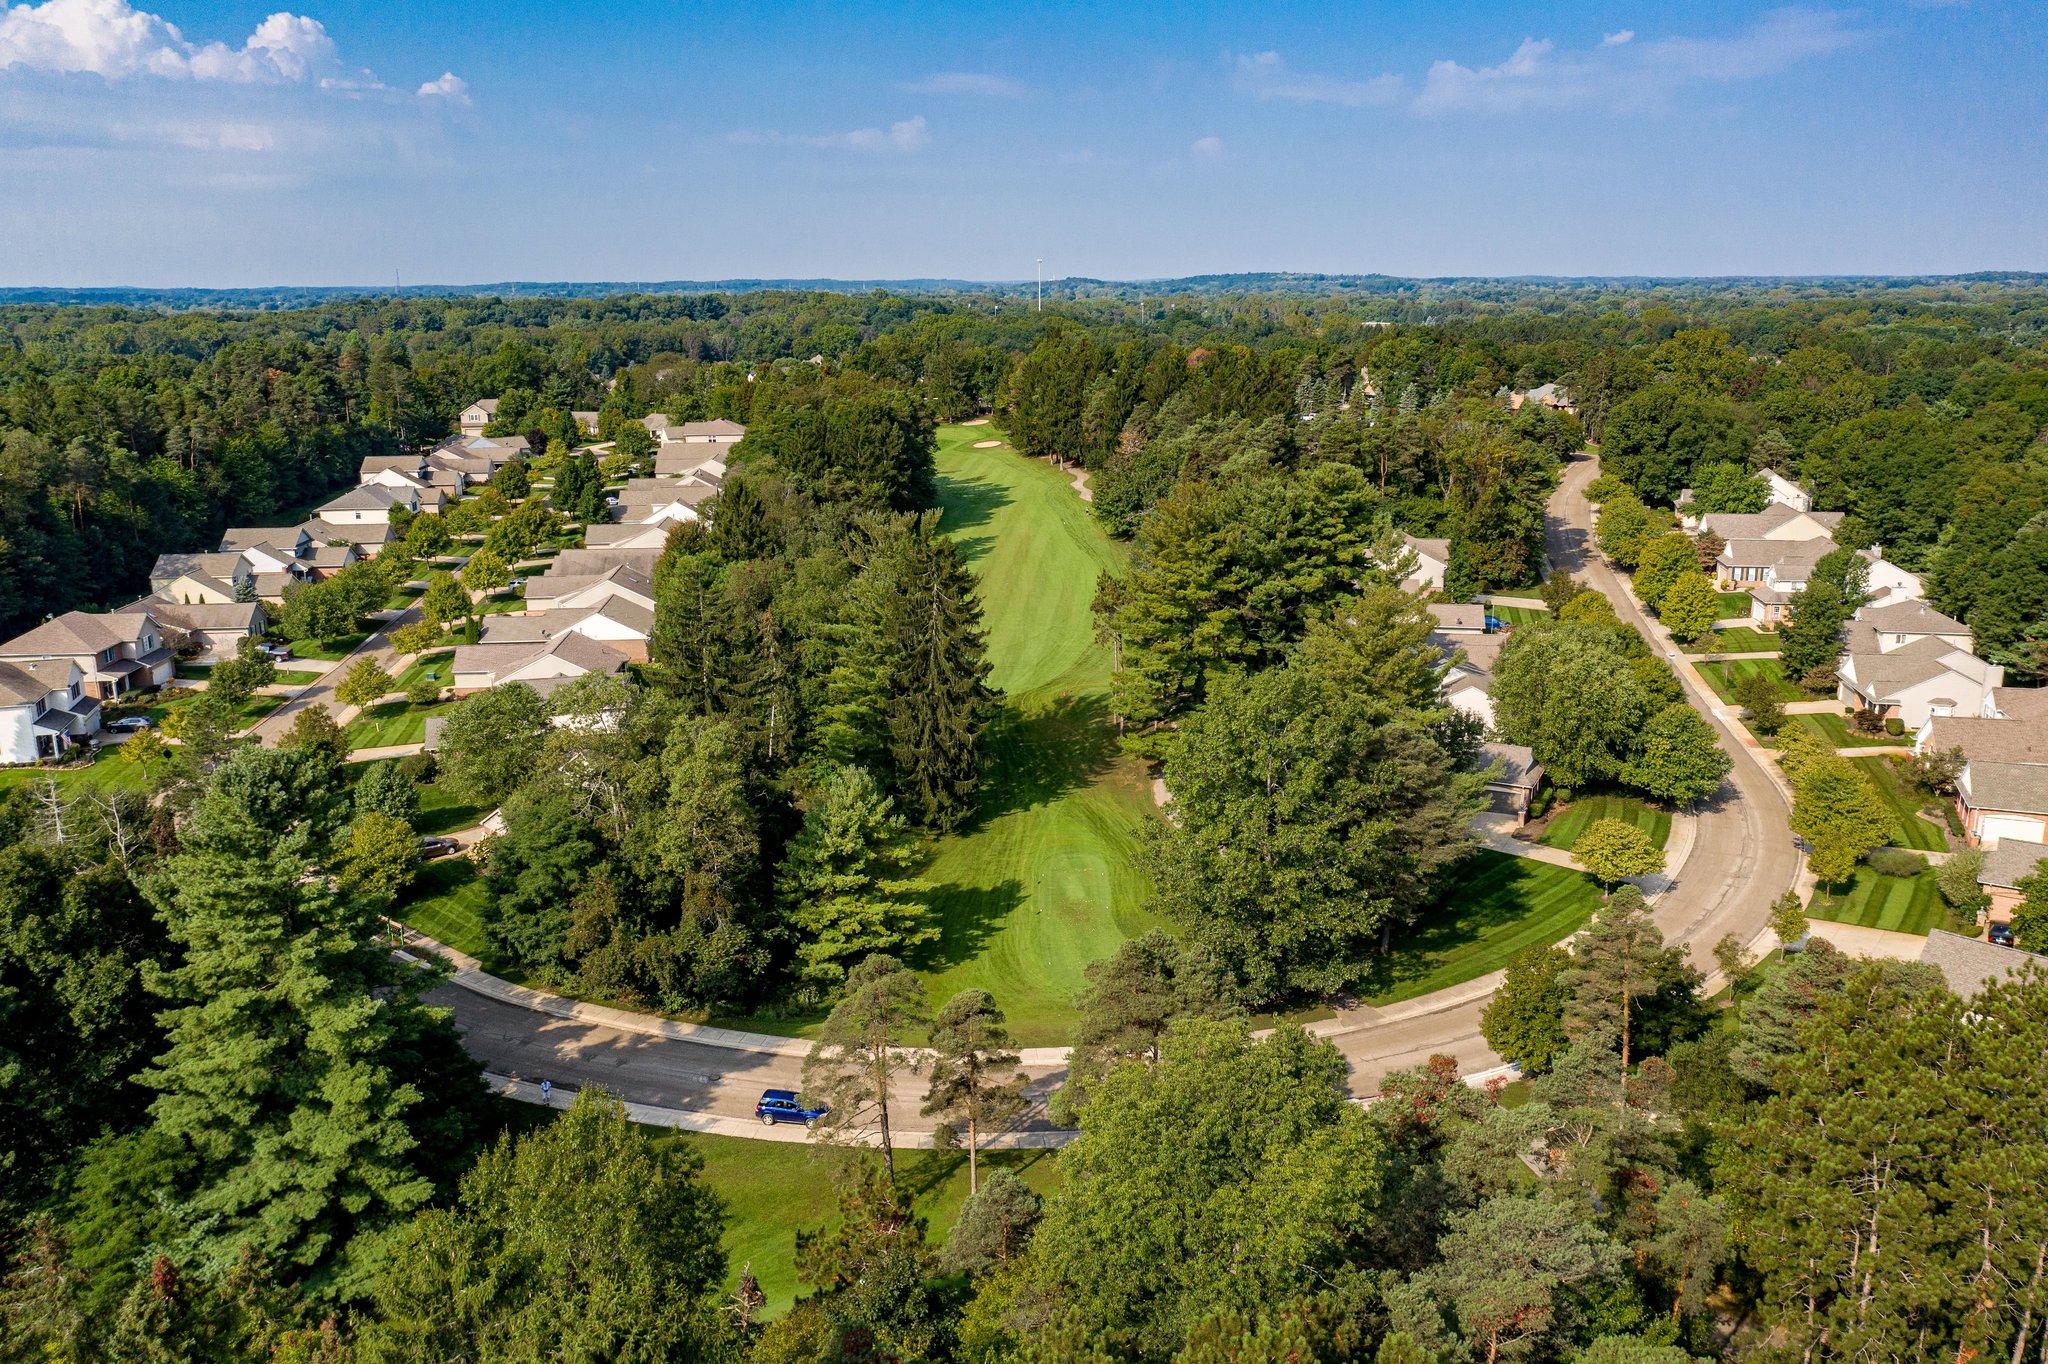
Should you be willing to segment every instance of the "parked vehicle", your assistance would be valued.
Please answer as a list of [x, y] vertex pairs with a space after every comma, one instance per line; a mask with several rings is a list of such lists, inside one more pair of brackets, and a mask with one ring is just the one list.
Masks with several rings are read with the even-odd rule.
[[278, 643], [266, 643], [261, 646], [262, 651], [274, 661], [287, 661], [293, 657], [290, 645]]
[[436, 836], [422, 836], [420, 840], [420, 856], [424, 861], [454, 854], [460, 851], [460, 845], [449, 839]]
[[826, 1115], [830, 1110], [825, 1107], [805, 1107], [796, 1092], [782, 1089], [766, 1089], [756, 1105], [756, 1115], [765, 1125], [772, 1126], [779, 1122], [809, 1123]]
[[133, 733], [146, 729], [154, 728], [154, 722], [145, 715], [123, 717], [109, 722], [103, 727], [111, 732]]
[[2008, 922], [1994, 922], [1989, 927], [1988, 938], [1991, 943], [2010, 947], [2016, 945], [2012, 925]]

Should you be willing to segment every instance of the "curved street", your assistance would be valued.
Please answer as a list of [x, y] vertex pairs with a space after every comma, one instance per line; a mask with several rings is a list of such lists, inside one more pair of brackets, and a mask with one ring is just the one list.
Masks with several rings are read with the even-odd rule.
[[[732, 1135], [801, 1139], [800, 1129], [762, 1130], [753, 1117], [753, 1105], [763, 1087], [798, 1088], [804, 1042], [700, 1028], [555, 999], [495, 981], [461, 958], [455, 979], [430, 997], [452, 1010], [469, 1049], [495, 1077], [520, 1082], [506, 1092], [536, 1101], [541, 1078], [569, 1091], [596, 1084], [652, 1111], [649, 1120]], [[1789, 801], [1780, 777], [1658, 626], [1638, 608], [1619, 577], [1591, 550], [1592, 512], [1583, 490], [1598, 473], [1597, 458], [1582, 454], [1571, 461], [1548, 506], [1547, 551], [1553, 570], [1570, 572], [1614, 601], [1617, 612], [1675, 666], [1692, 705], [1710, 720], [1735, 762], [1719, 799], [1699, 811], [1695, 844], [1653, 910], [1667, 940], [1686, 945], [1698, 969], [1713, 975], [1712, 946], [1730, 932], [1749, 944], [1765, 936], [1771, 901], [1796, 884], [1803, 864], [1789, 834]], [[1337, 1046], [1351, 1066], [1354, 1094], [1373, 1095], [1386, 1074], [1446, 1053], [1469, 1076], [1501, 1065], [1479, 1034], [1479, 1013], [1500, 979], [1498, 973], [1398, 1005], [1350, 1008], [1309, 1028]], [[892, 1107], [892, 1126], [903, 1145], [929, 1143], [932, 1123], [916, 1114], [924, 1078], [907, 1075]], [[1036, 1095], [1056, 1086], [1062, 1073], [1058, 1049], [1038, 1049], [1024, 1054]], [[1041, 1105], [1035, 1105], [1013, 1141], [1052, 1135]]]

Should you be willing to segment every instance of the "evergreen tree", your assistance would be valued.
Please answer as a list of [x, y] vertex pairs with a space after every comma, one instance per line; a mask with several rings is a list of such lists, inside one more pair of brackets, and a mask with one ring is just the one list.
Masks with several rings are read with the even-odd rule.
[[1658, 990], [1658, 968], [1665, 953], [1663, 937], [1648, 913], [1645, 900], [1634, 886], [1621, 889], [1597, 910], [1591, 923], [1575, 943], [1573, 967], [1562, 977], [1573, 993], [1566, 1015], [1569, 1030], [1576, 1036], [1587, 1036], [1620, 1052], [1619, 1110], [1626, 1119], [1631, 1047], [1631, 1011], [1635, 1003]]
[[433, 1197], [432, 1169], [452, 1151], [421, 1152], [422, 1123], [437, 1118], [428, 1099], [437, 1084], [403, 1064], [447, 1024], [417, 1001], [433, 976], [398, 963], [388, 952], [369, 904], [338, 897], [318, 870], [330, 857], [342, 802], [330, 771], [305, 751], [246, 748], [222, 767], [181, 834], [181, 850], [146, 887], [185, 959], [151, 984], [171, 1004], [160, 1017], [170, 1044], [141, 1082], [160, 1092], [151, 1107], [158, 1130], [189, 1145], [199, 1163], [185, 1202], [195, 1227], [188, 1244], [201, 1263], [219, 1267], [254, 1252], [326, 1297], [360, 1295], [379, 1240]]
[[903, 1051], [914, 1031], [927, 1023], [929, 1007], [922, 984], [893, 957], [877, 954], [863, 960], [848, 973], [843, 995], [821, 1028], [803, 1066], [805, 1092], [825, 1101], [831, 1110], [820, 1122], [827, 1131], [842, 1130], [869, 1120], [877, 1125], [886, 1176], [892, 1184], [895, 1176], [890, 1121], [890, 1087], [899, 1070], [915, 1068], [920, 1059]]
[[802, 976], [832, 988], [845, 978], [847, 965], [876, 952], [892, 952], [937, 938], [938, 928], [922, 899], [932, 887], [907, 875], [914, 858], [915, 841], [892, 801], [862, 768], [834, 767], [808, 803], [801, 828], [777, 872], [776, 893], [782, 917], [799, 935], [797, 954]]
[[1023, 1111], [1026, 1078], [1019, 1070], [1004, 1015], [987, 992], [973, 988], [954, 995], [935, 1015], [930, 1029], [931, 1075], [922, 1112], [965, 1120], [970, 1178], [970, 1196], [979, 1189], [978, 1166], [979, 1137], [984, 1128], [1007, 1121]]

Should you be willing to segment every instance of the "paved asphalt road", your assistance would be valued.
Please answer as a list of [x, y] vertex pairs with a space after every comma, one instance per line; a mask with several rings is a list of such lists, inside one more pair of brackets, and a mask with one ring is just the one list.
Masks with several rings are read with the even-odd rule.
[[[598, 1084], [630, 1101], [727, 1117], [748, 1118], [763, 1087], [798, 1088], [800, 1059], [778, 1053], [731, 1050], [542, 1015], [450, 985], [436, 992], [433, 1000], [452, 1008], [470, 1050], [493, 1072], [536, 1082], [544, 1077], [567, 1088]], [[1691, 703], [1714, 724], [1736, 764], [1719, 800], [1700, 811], [1697, 842], [1681, 873], [1656, 906], [1655, 916], [1669, 941], [1685, 943], [1702, 971], [1712, 969], [1712, 945], [1730, 931], [1749, 941], [1764, 927], [1773, 898], [1795, 883], [1800, 864], [1790, 840], [1788, 803], [1776, 783], [1743, 748], [1731, 721], [1719, 717], [1717, 699], [1682, 670]], [[1478, 1032], [1483, 995], [1469, 987], [1443, 993], [1444, 1008], [1414, 1000], [1389, 1012], [1362, 1006], [1313, 1026], [1348, 1058], [1354, 1093], [1372, 1095], [1387, 1072], [1419, 1064], [1435, 1054], [1453, 1055], [1468, 1075], [1500, 1064]], [[1548, 551], [1554, 568], [1570, 571], [1614, 600], [1618, 612], [1665, 652], [1672, 646], [1631, 602], [1616, 575], [1588, 550], [1593, 515], [1582, 490], [1598, 473], [1596, 460], [1576, 458], [1549, 504]], [[932, 1123], [915, 1113], [925, 1080], [907, 1076], [891, 1112], [899, 1131], [928, 1132]], [[1041, 1095], [1061, 1077], [1056, 1069], [1034, 1071], [1034, 1091]], [[1026, 1125], [1046, 1126], [1042, 1109]]]

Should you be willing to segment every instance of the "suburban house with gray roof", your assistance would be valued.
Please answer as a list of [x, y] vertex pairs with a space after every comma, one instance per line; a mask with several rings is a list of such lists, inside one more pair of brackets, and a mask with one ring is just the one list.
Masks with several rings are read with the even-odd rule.
[[1930, 932], [1917, 960], [1934, 966], [1940, 971], [1949, 990], [1967, 999], [1975, 996], [1992, 984], [2019, 980], [2030, 972], [2048, 973], [2048, 957], [2010, 947], [2001, 946], [1936, 928]]
[[175, 669], [174, 656], [154, 618], [146, 612], [127, 614], [92, 614], [73, 610], [50, 620], [0, 645], [0, 661], [20, 666], [67, 659], [77, 667], [85, 694], [99, 700], [110, 700], [134, 690], [168, 683]]
[[592, 607], [614, 598], [634, 602], [651, 612], [654, 608], [654, 593], [649, 573], [629, 566], [613, 566], [600, 572], [581, 575], [551, 572], [528, 580], [525, 597], [529, 614], [551, 610]]
[[715, 445], [723, 446], [735, 444], [746, 435], [746, 427], [740, 424], [726, 419], [686, 422], [681, 425], [678, 438], [684, 444]]
[[236, 601], [238, 597], [251, 598], [256, 594], [255, 569], [244, 556], [235, 552], [160, 555], [150, 573], [151, 590], [167, 600], [199, 603]]
[[2004, 684], [2004, 668], [1974, 656], [1969, 628], [1919, 602], [1903, 602], [1888, 606], [1860, 608], [1847, 627], [1844, 652], [1838, 667], [1837, 699], [1847, 705], [1901, 720], [1908, 729], [1917, 730], [1933, 716], [1978, 715], [1988, 695]]
[[68, 657], [0, 662], [0, 763], [15, 765], [57, 758], [76, 743], [95, 735], [101, 726], [99, 700], [86, 692], [78, 665]]
[[2021, 880], [2048, 869], [2048, 843], [2014, 838], [2005, 838], [1985, 852], [1977, 877], [1980, 888], [1989, 898], [1989, 918], [1991, 922], [2010, 922], [2013, 910], [2024, 899], [2018, 887]]
[[234, 659], [243, 640], [261, 637], [268, 625], [268, 616], [261, 601], [183, 602], [152, 594], [117, 609], [116, 614], [146, 612], [160, 627], [166, 644], [175, 652], [188, 652], [194, 662], [208, 664]]
[[459, 428], [466, 434], [481, 434], [496, 416], [500, 403], [498, 398], [485, 398], [472, 403], [463, 409], [459, 416]]
[[1422, 538], [1404, 534], [1401, 541], [1416, 561], [1408, 576], [1402, 580], [1400, 586], [1409, 592], [1430, 592], [1442, 590], [1450, 557], [1450, 541], [1446, 538]]
[[480, 644], [456, 648], [452, 664], [454, 694], [460, 696], [512, 682], [528, 683], [544, 695], [575, 678], [593, 672], [616, 674], [624, 672], [629, 661], [625, 653], [588, 635], [567, 630], [549, 640]]
[[484, 617], [479, 643], [483, 645], [518, 643], [546, 643], [568, 633], [581, 634], [615, 648], [633, 662], [646, 662], [654, 620], [654, 610], [622, 596], [612, 596], [593, 606], [564, 608], [525, 614], [499, 613]]
[[1533, 751], [1527, 746], [1499, 743], [1483, 743], [1474, 761], [1476, 768], [1488, 773], [1486, 786], [1493, 813], [1513, 815], [1518, 824], [1526, 822], [1531, 805], [1545, 778], [1544, 769], [1534, 758]]

